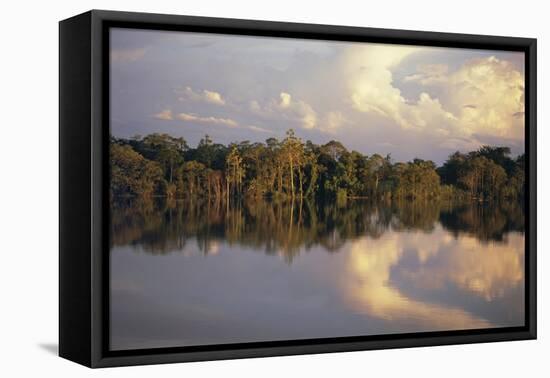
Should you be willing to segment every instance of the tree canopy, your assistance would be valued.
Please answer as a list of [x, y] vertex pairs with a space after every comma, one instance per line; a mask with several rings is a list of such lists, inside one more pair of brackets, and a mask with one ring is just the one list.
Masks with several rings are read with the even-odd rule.
[[226, 145], [216, 143], [207, 135], [192, 149], [183, 138], [176, 138], [167, 134], [153, 134], [129, 139], [111, 138], [111, 195], [116, 196], [149, 196], [156, 195], [174, 198], [203, 197], [223, 201], [246, 197], [259, 198], [303, 199], [317, 197], [342, 199], [361, 198], [395, 200], [408, 199], [459, 198], [486, 201], [501, 199], [522, 200], [524, 193], [524, 154], [512, 159], [509, 147], [483, 146], [476, 151], [467, 153], [455, 152], [438, 168], [433, 161], [417, 159], [407, 162], [394, 162], [390, 155], [385, 156], [375, 153], [369, 156], [356, 151], [350, 151], [338, 141], [332, 140], [323, 145], [301, 140], [293, 130], [288, 130], [284, 139], [269, 138], [263, 143], [237, 142]]

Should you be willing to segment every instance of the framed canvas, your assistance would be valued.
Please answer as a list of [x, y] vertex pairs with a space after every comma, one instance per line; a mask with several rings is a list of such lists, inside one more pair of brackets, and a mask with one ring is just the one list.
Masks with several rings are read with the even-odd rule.
[[116, 12], [94, 10], [60, 22], [60, 184], [59, 355], [90, 367], [97, 367], [530, 339], [536, 338], [536, 39]]

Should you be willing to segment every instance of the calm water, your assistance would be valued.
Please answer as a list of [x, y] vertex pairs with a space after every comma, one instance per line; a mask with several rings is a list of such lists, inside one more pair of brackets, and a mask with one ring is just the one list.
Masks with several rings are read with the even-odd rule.
[[111, 281], [111, 346], [113, 350], [346, 336], [517, 326], [524, 324], [524, 214], [517, 204], [490, 206], [432, 203], [374, 204], [363, 201], [324, 204], [306, 201], [299, 203], [246, 202], [228, 207], [223, 203], [153, 200], [124, 200], [112, 204]]

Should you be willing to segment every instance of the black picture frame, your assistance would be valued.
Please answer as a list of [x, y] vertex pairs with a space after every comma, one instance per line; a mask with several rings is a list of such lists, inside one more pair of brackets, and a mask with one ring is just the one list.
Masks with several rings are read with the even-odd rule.
[[[320, 25], [121, 12], [94, 10], [62, 21], [59, 25], [59, 167], [60, 171], [59, 182], [59, 355], [89, 367], [100, 367], [303, 354], [515, 340], [535, 339], [537, 326], [536, 261], [536, 39]], [[116, 26], [131, 28], [312, 39], [486, 49], [525, 52], [526, 185], [525, 282], [525, 326], [521, 327], [458, 331], [434, 332], [289, 341], [271, 341], [251, 343], [119, 351], [108, 351], [109, 320], [108, 265], [109, 242], [108, 159], [109, 127], [109, 79], [108, 28]]]

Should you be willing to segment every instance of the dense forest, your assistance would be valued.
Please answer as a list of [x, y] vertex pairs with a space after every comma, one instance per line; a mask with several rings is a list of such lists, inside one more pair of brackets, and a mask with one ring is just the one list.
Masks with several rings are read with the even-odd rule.
[[433, 161], [418, 159], [407, 162], [394, 162], [390, 155], [384, 156], [375, 153], [369, 156], [355, 151], [349, 151], [339, 142], [333, 140], [321, 146], [308, 141], [304, 142], [290, 129], [283, 140], [269, 138], [263, 144], [246, 141], [224, 145], [216, 143], [208, 136], [203, 137], [196, 148], [189, 147], [184, 139], [157, 133], [129, 139], [111, 138], [110, 154], [111, 160], [111, 197], [138, 196], [144, 197], [161, 196], [169, 198], [206, 198], [212, 201], [230, 201], [243, 198], [299, 199], [320, 197], [341, 199], [360, 198], [392, 200], [445, 198], [484, 201], [492, 201], [502, 199], [522, 201], [524, 193], [524, 154], [512, 159], [509, 147], [484, 146], [469, 153], [454, 152], [439, 168]]

